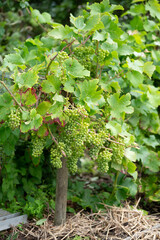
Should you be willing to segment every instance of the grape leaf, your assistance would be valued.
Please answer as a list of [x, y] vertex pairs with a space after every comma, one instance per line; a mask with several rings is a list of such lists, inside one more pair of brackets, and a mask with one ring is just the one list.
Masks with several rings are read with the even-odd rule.
[[30, 114], [30, 118], [31, 118], [29, 121], [21, 122], [21, 124], [20, 128], [21, 132], [25, 133], [28, 132], [28, 131], [33, 129], [36, 130], [42, 125], [43, 119], [41, 115], [36, 113], [36, 110], [34, 109], [32, 109]]
[[60, 90], [60, 87], [61, 83], [59, 79], [53, 75], [48, 75], [47, 78], [47, 80], [44, 80], [41, 85], [42, 87], [42, 91], [46, 93], [52, 93], [50, 92], [54, 93], [59, 90]]
[[143, 73], [143, 65], [144, 65], [143, 61], [137, 60], [133, 60], [132, 58], [132, 62], [128, 56], [126, 60], [127, 60], [128, 67], [133, 70], [138, 71], [138, 72]]
[[132, 196], [135, 196], [137, 192], [137, 185], [133, 180], [133, 179], [128, 177], [126, 178], [125, 179], [122, 183], [122, 186], [124, 186], [128, 188], [130, 192], [131, 197]]
[[53, 119], [58, 117], [59, 118], [60, 118], [63, 112], [63, 107], [64, 103], [63, 102], [55, 101], [55, 103], [50, 107], [49, 112], [51, 115], [52, 113], [51, 118]]
[[153, 107], [157, 108], [160, 104], [160, 90], [152, 86], [149, 86], [148, 84], [149, 91], [147, 91], [147, 96], [149, 100], [149, 101]]
[[25, 61], [24, 60], [19, 53], [16, 53], [12, 54], [7, 54], [9, 55], [5, 56], [4, 61], [4, 67], [8, 67], [12, 72], [16, 67], [17, 66], [22, 67], [20, 68], [25, 69], [25, 64], [24, 66]]
[[38, 11], [40, 10], [34, 9], [31, 8], [31, 14], [33, 18], [37, 20], [41, 23], [44, 24], [44, 23], [48, 23], [48, 24], [52, 23], [51, 15], [49, 13], [45, 12], [42, 13], [42, 14]]
[[71, 77], [69, 80], [64, 83], [64, 91], [70, 92], [74, 92], [74, 88], [75, 82]]
[[70, 58], [66, 60], [65, 59], [64, 63], [66, 67], [66, 69], [69, 75], [70, 75], [76, 78], [76, 77], [83, 78], [86, 76], [90, 76], [90, 72], [83, 67], [76, 59], [72, 59]]
[[134, 70], [132, 71], [127, 73], [127, 79], [131, 82], [134, 87], [138, 87], [140, 83], [141, 85], [143, 82], [144, 77], [143, 74], [139, 73], [141, 72], [135, 71]]
[[47, 135], [48, 134], [48, 130], [45, 124], [43, 124], [43, 126], [42, 124], [38, 130], [37, 134], [39, 137], [43, 137]]
[[120, 133], [122, 132], [122, 128], [120, 124], [113, 120], [111, 120], [106, 124], [106, 128], [111, 130], [111, 134], [114, 136], [116, 136]]
[[130, 149], [132, 148], [126, 148], [125, 150], [125, 154], [124, 154], [126, 158], [133, 162], [137, 161], [136, 160], [136, 153], [135, 152]]
[[94, 34], [92, 39], [95, 40], [100, 41], [104, 41], [107, 35], [107, 33], [105, 32], [100, 32], [100, 34], [97, 30]]
[[53, 98], [52, 99], [58, 102], [64, 102], [64, 97], [61, 95], [55, 94]]
[[31, 119], [34, 119], [36, 117], [37, 111], [34, 107], [32, 110], [31, 108], [30, 115]]
[[44, 101], [40, 103], [37, 108], [37, 113], [42, 114], [40, 115], [45, 115], [49, 109], [51, 105], [51, 103], [47, 101]]
[[48, 35], [56, 39], [65, 40], [63, 39], [68, 39], [68, 40], [72, 38], [73, 34], [73, 30], [68, 26], [66, 24], [65, 28], [62, 24], [61, 26], [56, 27], [48, 33]]
[[124, 113], [128, 113], [128, 114], [133, 112], [134, 111], [133, 107], [129, 106], [131, 102], [130, 101], [131, 97], [129, 93], [127, 93], [127, 94], [120, 97], [119, 96], [120, 94], [118, 93], [116, 93], [112, 95], [108, 98], [108, 103], [110, 104], [112, 111], [111, 109], [111, 113], [112, 117], [118, 118], [122, 117], [123, 112]]
[[24, 97], [26, 94], [26, 105], [29, 105], [30, 106], [36, 103], [37, 100], [34, 94], [33, 95], [30, 88], [29, 91], [22, 95]]
[[37, 71], [33, 70], [29, 70], [26, 72], [24, 72], [18, 75], [19, 74], [15, 74], [15, 79], [14, 77], [15, 83], [17, 83], [18, 84], [20, 88], [24, 86], [24, 87], [31, 88], [32, 88], [33, 85], [37, 83], [38, 79], [38, 76]]
[[5, 142], [9, 137], [11, 133], [11, 129], [8, 127], [1, 126], [0, 129], [0, 137], [1, 135], [0, 142], [1, 144]]
[[143, 138], [143, 142], [147, 145], [152, 147], [155, 148], [155, 147], [160, 145], [160, 142], [158, 142], [155, 136], [156, 135], [151, 135], [147, 138]]
[[0, 95], [0, 107], [8, 107], [8, 108], [12, 105], [13, 105], [12, 99], [13, 100], [11, 96], [7, 91], [6, 93], [5, 93], [2, 95]]
[[111, 5], [110, 7], [109, 2], [109, 0], [104, 0], [100, 3], [95, 3], [90, 6], [88, 6], [88, 9], [91, 9], [91, 15], [94, 15], [99, 13], [112, 12], [118, 10], [124, 10], [124, 8], [120, 5]]
[[156, 0], [149, 0], [147, 4], [146, 2], [145, 8], [148, 12], [149, 11], [152, 17], [157, 17], [160, 21], [160, 5], [158, 1]]
[[13, 54], [9, 54], [5, 57], [5, 61], [6, 60], [10, 63], [17, 65], [19, 65], [24, 64], [24, 60], [23, 59], [20, 55], [19, 53], [15, 53]]
[[148, 76], [149, 78], [150, 76], [150, 79], [153, 74], [156, 68], [153, 64], [153, 62], [146, 62], [145, 64], [144, 62], [143, 71], [143, 72], [147, 74]]
[[125, 55], [123, 56], [133, 54], [133, 50], [132, 47], [126, 44], [123, 44], [119, 45], [117, 50], [120, 56], [121, 55]]
[[71, 13], [70, 18], [70, 22], [77, 28], [81, 30], [82, 29], [87, 25], [84, 23], [84, 17], [82, 16], [74, 17]]
[[86, 25], [83, 30], [86, 31], [92, 32], [98, 30], [103, 29], [104, 27], [104, 26], [101, 20], [99, 15], [93, 15], [95, 16], [91, 16], [89, 17], [87, 23], [86, 21]]
[[120, 27], [118, 27], [117, 23], [116, 23], [112, 21], [111, 21], [109, 25], [107, 30], [110, 34], [110, 35], [113, 40], [118, 39], [119, 39], [123, 32]]
[[127, 172], [131, 174], [135, 173], [137, 167], [136, 166], [133, 162], [129, 161], [127, 164]]
[[86, 80], [84, 81], [79, 84], [78, 87], [80, 91], [80, 100], [81, 98], [84, 102], [89, 103], [91, 103], [89, 102], [96, 104], [94, 103], [98, 103], [96, 102], [101, 99], [101, 96], [102, 90], [97, 91], [98, 85], [99, 80], [95, 79], [93, 80], [88, 81]]

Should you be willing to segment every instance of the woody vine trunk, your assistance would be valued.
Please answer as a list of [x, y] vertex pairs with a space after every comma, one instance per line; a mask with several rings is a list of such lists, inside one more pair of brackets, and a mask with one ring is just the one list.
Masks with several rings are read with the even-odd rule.
[[66, 214], [67, 202], [67, 198], [68, 180], [68, 170], [66, 162], [66, 158], [64, 156], [62, 159], [62, 168], [61, 168], [57, 170], [56, 187], [56, 193], [55, 210], [55, 217], [54, 221], [55, 225], [60, 225], [65, 223], [66, 219]]

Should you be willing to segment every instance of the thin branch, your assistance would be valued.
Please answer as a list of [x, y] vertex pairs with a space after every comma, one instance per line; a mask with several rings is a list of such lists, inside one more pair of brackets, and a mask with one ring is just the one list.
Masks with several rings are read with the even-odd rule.
[[100, 70], [99, 77], [97, 78], [101, 79], [102, 69], [103, 71], [104, 66], [104, 65], [100, 67]]
[[89, 39], [92, 35], [90, 35], [79, 45], [85, 45], [85, 44]]
[[[106, 140], [108, 140], [110, 142], [112, 142], [120, 145], [127, 146], [124, 144], [119, 142], [118, 142], [109, 138], [106, 138]], [[139, 149], [139, 146], [135, 145], [131, 145], [126, 147], [129, 147]]]
[[20, 108], [22, 110], [24, 110], [20, 104], [16, 99], [13, 94], [6, 85], [3, 81], [0, 81], [0, 83], [4, 86], [11, 96], [15, 102]]
[[106, 141], [107, 139], [110, 143], [111, 142], [121, 145], [125, 146], [125, 144], [109, 139], [111, 138], [106, 138]]
[[37, 98], [36, 105], [36, 107], [37, 109], [38, 105], [42, 92], [40, 91]]
[[[54, 141], [57, 146], [58, 146], [58, 142], [54, 136], [53, 135], [50, 129], [49, 125], [48, 124], [48, 129], [53, 141]], [[64, 151], [62, 149], [61, 152], [64, 157], [66, 157], [66, 155]]]
[[[58, 53], [52, 58], [51, 59], [47, 67], [46, 73], [46, 77], [48, 75], [49, 69], [52, 62], [58, 55], [60, 53]], [[72, 42], [68, 43], [66, 46], [62, 48], [63, 49], [59, 51], [61, 52], [65, 50], [65, 49], [70, 47], [73, 43], [75, 40], [76, 39], [72, 40]]]
[[96, 45], [96, 52], [95, 52], [97, 56], [97, 60], [96, 71], [96, 79], [98, 76], [98, 70], [99, 66], [98, 61], [98, 52], [99, 42], [97, 40]]
[[116, 78], [118, 78], [122, 77], [129, 72], [128, 70], [125, 74], [124, 70], [121, 71], [121, 72], [117, 74], [113, 77], [112, 77], [109, 79], [110, 81]]
[[115, 180], [113, 184], [113, 189], [111, 194], [109, 198], [109, 200], [113, 200], [112, 199], [115, 194], [117, 188], [117, 184], [119, 173], [119, 171], [117, 171], [115, 176]]

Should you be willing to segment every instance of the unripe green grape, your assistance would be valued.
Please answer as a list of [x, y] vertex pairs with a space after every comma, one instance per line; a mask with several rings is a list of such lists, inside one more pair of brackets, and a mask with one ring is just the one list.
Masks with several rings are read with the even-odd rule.
[[97, 161], [98, 165], [98, 169], [102, 172], [107, 172], [109, 168], [108, 163], [109, 162], [110, 162], [112, 157], [112, 153], [107, 149], [106, 149], [102, 151], [101, 151], [98, 156]]
[[64, 85], [67, 80], [67, 75], [62, 75], [60, 78], [61, 83]]
[[74, 174], [75, 173], [77, 172], [77, 166], [78, 158], [76, 156], [72, 156], [72, 158], [68, 158], [67, 161], [67, 166], [70, 172]]
[[62, 63], [67, 59], [69, 58], [68, 54], [64, 51], [60, 51], [58, 54], [57, 59]]
[[110, 145], [110, 147], [113, 151], [112, 152], [113, 154], [112, 159], [115, 163], [120, 164], [122, 164], [122, 160], [124, 156], [125, 149], [124, 140], [122, 138], [118, 138], [116, 139], [117, 143], [112, 142]]
[[20, 125], [20, 113], [17, 109], [17, 111], [13, 111], [13, 109], [8, 117], [9, 118], [8, 121], [8, 125], [13, 131], [16, 127], [17, 129]]
[[31, 140], [32, 148], [32, 155], [33, 157], [37, 157], [41, 156], [41, 155], [43, 152], [44, 147], [45, 143], [45, 140], [44, 139], [37, 136], [33, 136]]
[[94, 49], [91, 47], [82, 46], [80, 47], [76, 47], [74, 50], [74, 55], [77, 57], [79, 62], [88, 70], [92, 69], [91, 68], [92, 63], [91, 62], [91, 55], [94, 53]]
[[60, 141], [62, 142], [59, 141], [58, 145], [58, 149], [61, 151], [64, 151], [65, 150], [65, 146], [64, 142]]
[[67, 72], [65, 67], [63, 65], [61, 68], [60, 80], [63, 85], [64, 85], [68, 78], [67, 77]]
[[58, 149], [52, 147], [50, 151], [50, 156], [52, 165], [56, 168], [58, 168], [56, 169], [62, 168], [62, 160], [61, 162], [62, 155]]
[[107, 55], [108, 55], [108, 51], [106, 51], [102, 49], [98, 49], [97, 60], [98, 58], [98, 63], [100, 64], [104, 64], [104, 60]]
[[98, 146], [92, 146], [89, 150], [89, 156], [94, 160], [98, 158], [98, 156], [100, 149]]

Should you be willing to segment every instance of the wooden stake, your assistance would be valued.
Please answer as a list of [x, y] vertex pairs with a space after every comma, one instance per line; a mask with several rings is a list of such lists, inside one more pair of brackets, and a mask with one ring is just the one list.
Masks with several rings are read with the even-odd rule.
[[64, 156], [62, 159], [62, 168], [61, 168], [57, 170], [56, 187], [56, 193], [55, 210], [55, 217], [54, 221], [55, 225], [61, 225], [65, 223], [66, 219], [67, 200], [67, 196], [68, 182], [68, 170], [67, 166], [66, 159]]

